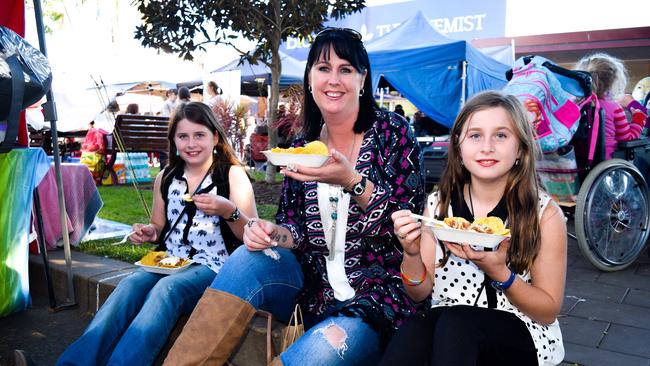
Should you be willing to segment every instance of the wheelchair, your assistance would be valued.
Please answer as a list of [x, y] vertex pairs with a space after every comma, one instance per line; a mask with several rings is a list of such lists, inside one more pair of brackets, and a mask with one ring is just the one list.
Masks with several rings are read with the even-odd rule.
[[[576, 166], [572, 169], [560, 169], [538, 168], [537, 173], [541, 183], [543, 174], [572, 175], [576, 177], [577, 194], [568, 203], [556, 199], [568, 218], [573, 218], [575, 233], [568, 234], [576, 240], [581, 252], [586, 259], [597, 268], [603, 271], [618, 271], [630, 266], [642, 252], [650, 234], [650, 192], [646, 178], [650, 172], [650, 139], [646, 137], [631, 141], [619, 142], [612, 159], [606, 159], [605, 144], [604, 111], [598, 108], [595, 99], [581, 107], [581, 116], [577, 131], [567, 147], [574, 150]], [[562, 84], [568, 90], [578, 98], [587, 99], [591, 94], [591, 77], [587, 72], [567, 70], [549, 62], [542, 65], [556, 75]], [[554, 186], [548, 184], [541, 184], [553, 197]]]
[[[619, 142], [619, 149], [611, 160], [604, 160], [589, 168], [588, 173], [582, 182], [576, 201], [574, 220], [575, 226], [575, 237], [582, 254], [596, 267], [603, 271], [619, 271], [631, 265], [644, 249], [650, 233], [650, 193], [646, 177], [648, 173], [647, 167], [650, 160], [650, 139], [643, 138], [638, 140]], [[645, 172], [640, 171], [640, 165]]]

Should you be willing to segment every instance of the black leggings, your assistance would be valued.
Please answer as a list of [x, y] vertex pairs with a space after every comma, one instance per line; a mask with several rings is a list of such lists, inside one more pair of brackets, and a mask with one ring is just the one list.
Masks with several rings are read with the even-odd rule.
[[509, 312], [492, 309], [458, 305], [449, 307], [436, 307], [419, 313], [408, 319], [396, 333], [389, 344], [380, 365], [412, 366], [421, 365], [439, 366], [510, 365], [538, 365], [536, 350], [531, 336], [524, 322]]

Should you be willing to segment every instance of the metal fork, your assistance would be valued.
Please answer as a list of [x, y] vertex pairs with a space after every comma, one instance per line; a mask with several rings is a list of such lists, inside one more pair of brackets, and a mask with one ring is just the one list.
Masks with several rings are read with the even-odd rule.
[[113, 246], [117, 245], [120, 245], [126, 243], [128, 239], [131, 235], [135, 233], [135, 231], [131, 231], [123, 237], [120, 241], [109, 244]]

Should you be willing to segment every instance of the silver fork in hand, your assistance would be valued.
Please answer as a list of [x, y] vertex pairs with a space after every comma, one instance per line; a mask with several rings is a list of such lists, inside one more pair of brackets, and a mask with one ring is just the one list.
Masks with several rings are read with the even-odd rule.
[[131, 235], [135, 233], [135, 231], [131, 231], [123, 237], [120, 241], [109, 244], [114, 246], [116, 245], [120, 245], [126, 243], [128, 239]]

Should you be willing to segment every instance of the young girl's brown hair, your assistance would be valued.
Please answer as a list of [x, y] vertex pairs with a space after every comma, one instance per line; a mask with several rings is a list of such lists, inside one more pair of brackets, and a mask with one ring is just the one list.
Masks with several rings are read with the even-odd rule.
[[213, 162], [210, 170], [215, 174], [228, 174], [228, 170], [231, 165], [238, 165], [243, 166], [229, 142], [225, 132], [222, 126], [217, 120], [213, 112], [206, 104], [198, 102], [190, 102], [179, 105], [170, 119], [170, 121], [167, 138], [169, 142], [169, 165], [171, 169], [167, 169], [163, 178], [163, 182], [167, 175], [177, 170], [184, 168], [184, 161], [177, 154], [177, 150], [174, 139], [176, 129], [179, 122], [184, 119], [207, 127], [212, 133], [217, 135], [219, 140], [213, 151]]
[[[434, 212], [439, 213], [437, 218], [441, 219], [447, 216], [451, 198], [452, 192], [456, 191], [463, 200], [463, 187], [471, 181], [471, 176], [468, 170], [463, 166], [460, 152], [461, 136], [468, 121], [476, 112], [493, 108], [503, 108], [510, 117], [514, 133], [519, 141], [519, 163], [512, 166], [508, 176], [504, 194], [506, 199], [509, 225], [511, 236], [507, 260], [513, 270], [519, 273], [530, 269], [540, 247], [540, 236], [538, 194], [539, 189], [535, 169], [535, 162], [538, 151], [534, 138], [532, 126], [521, 103], [516, 97], [492, 90], [475, 95], [464, 105], [456, 119], [450, 133], [450, 141], [448, 157], [448, 164], [443, 174], [438, 194], [439, 203]], [[444, 254], [441, 266], [446, 262], [448, 255], [444, 247], [440, 244]]]

